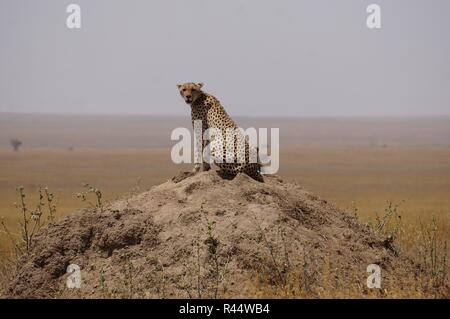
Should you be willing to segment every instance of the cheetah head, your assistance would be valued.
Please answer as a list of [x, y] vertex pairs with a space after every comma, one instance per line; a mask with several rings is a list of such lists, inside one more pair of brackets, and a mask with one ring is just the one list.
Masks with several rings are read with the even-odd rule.
[[189, 82], [191, 83], [178, 84], [177, 86], [180, 93], [180, 94], [187, 104], [190, 104], [196, 100], [202, 93], [201, 88], [203, 87], [203, 83], [195, 83]]

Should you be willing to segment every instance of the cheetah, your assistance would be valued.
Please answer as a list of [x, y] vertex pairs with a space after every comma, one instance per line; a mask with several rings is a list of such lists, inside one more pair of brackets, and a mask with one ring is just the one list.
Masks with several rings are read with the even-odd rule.
[[[232, 153], [235, 158], [227, 159], [226, 143], [227, 133], [227, 129], [237, 129], [238, 127], [225, 110], [217, 98], [203, 91], [202, 92], [203, 83], [194, 83], [190, 82], [176, 85], [183, 100], [191, 106], [191, 119], [195, 131], [196, 127], [194, 122], [200, 120], [202, 124], [201, 131], [202, 137], [205, 130], [213, 128], [222, 134], [222, 139], [215, 138], [211, 141], [219, 151], [213, 161], [219, 168], [219, 175], [225, 178], [233, 178], [239, 173], [244, 173], [257, 181], [264, 182], [261, 172], [261, 165], [258, 157], [256, 161], [250, 161], [252, 152], [256, 152], [257, 158], [257, 148], [252, 147], [247, 139], [239, 131], [234, 137], [233, 145], [230, 143], [234, 149]], [[211, 168], [209, 163], [203, 161], [203, 170], [206, 171]], [[193, 170], [194, 173], [200, 171], [200, 164], [196, 163]], [[202, 149], [208, 145], [209, 141], [203, 139]], [[238, 143], [238, 138], [243, 138], [243, 143]]]

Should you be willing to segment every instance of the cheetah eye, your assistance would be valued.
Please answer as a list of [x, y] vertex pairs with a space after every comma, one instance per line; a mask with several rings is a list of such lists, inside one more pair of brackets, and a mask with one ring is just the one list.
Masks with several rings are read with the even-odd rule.
[[183, 88], [182, 91], [185, 92], [186, 92], [186, 88]]

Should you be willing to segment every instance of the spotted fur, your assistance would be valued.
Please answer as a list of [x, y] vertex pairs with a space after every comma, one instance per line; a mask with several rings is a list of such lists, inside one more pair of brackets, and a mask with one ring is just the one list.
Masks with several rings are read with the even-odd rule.
[[[207, 129], [216, 128], [222, 135], [223, 139], [212, 139], [209, 145], [211, 149], [219, 150], [214, 159], [214, 163], [220, 168], [219, 173], [226, 178], [232, 178], [239, 173], [244, 173], [258, 181], [264, 181], [260, 171], [261, 165], [258, 160], [255, 164], [250, 161], [252, 152], [257, 152], [257, 150], [249, 144], [248, 140], [240, 133], [233, 136], [234, 140], [231, 145], [235, 148], [233, 151], [234, 155], [233, 162], [227, 162], [227, 151], [226, 147], [227, 135], [227, 129], [236, 129], [237, 126], [220, 103], [218, 99], [211, 95], [202, 91], [203, 83], [186, 83], [177, 86], [181, 95], [187, 104], [191, 105], [191, 116], [192, 124], [195, 130], [194, 121], [198, 120], [202, 121], [201, 133], [203, 134]], [[211, 166], [207, 163], [203, 162], [203, 170], [209, 170]], [[198, 172], [201, 166], [197, 163], [194, 168], [194, 172]], [[207, 146], [209, 141], [203, 139], [203, 149]], [[237, 160], [241, 158], [246, 158], [242, 163]], [[244, 139], [244, 143], [239, 143], [240, 139]]]

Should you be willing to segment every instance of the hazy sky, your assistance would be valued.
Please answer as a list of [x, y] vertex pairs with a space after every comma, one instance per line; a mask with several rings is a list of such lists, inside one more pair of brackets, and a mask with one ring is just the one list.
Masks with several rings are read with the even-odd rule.
[[[259, 0], [141, 0], [0, 0], [0, 111], [23, 112], [67, 112], [173, 114], [188, 115], [188, 107], [178, 95], [175, 84], [188, 81], [204, 82], [206, 91], [218, 97], [232, 115], [334, 116], [450, 114], [450, 0], [399, 1], [355, 0], [336, 1], [300, 0], [265, 1]], [[66, 28], [66, 6], [74, 2], [81, 6], [82, 28], [77, 31]], [[382, 28], [374, 31], [366, 27], [366, 8], [371, 2], [381, 5]]]

